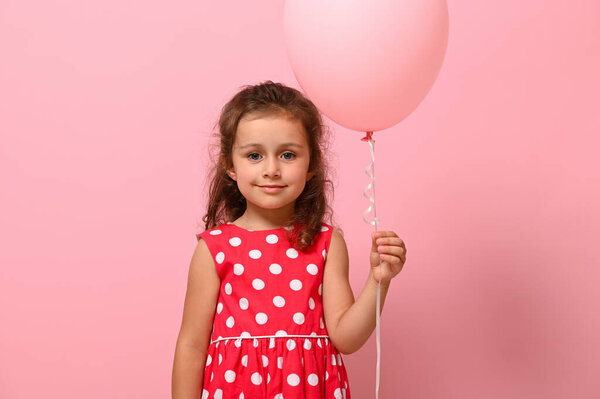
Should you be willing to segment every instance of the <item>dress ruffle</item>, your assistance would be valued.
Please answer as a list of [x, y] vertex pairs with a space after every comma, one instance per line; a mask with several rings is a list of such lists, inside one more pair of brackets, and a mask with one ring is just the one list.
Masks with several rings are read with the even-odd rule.
[[201, 399], [213, 398], [226, 398], [245, 399], [258, 398], [281, 399], [311, 398], [316, 397], [342, 399], [350, 398], [347, 375], [342, 363], [342, 356], [327, 338], [285, 337], [261, 338], [229, 339], [213, 343], [209, 346], [204, 376], [204, 388]]

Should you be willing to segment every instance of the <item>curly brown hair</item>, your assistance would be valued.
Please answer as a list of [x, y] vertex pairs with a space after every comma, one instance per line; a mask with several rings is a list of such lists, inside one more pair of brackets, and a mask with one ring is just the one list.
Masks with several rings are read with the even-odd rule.
[[[303, 191], [296, 200], [292, 219], [289, 224], [294, 227], [287, 231], [288, 240], [294, 248], [304, 250], [313, 244], [313, 239], [320, 230], [323, 221], [332, 225], [333, 212], [329, 204], [329, 197], [333, 197], [333, 185], [327, 176], [326, 154], [328, 149], [328, 141], [329, 130], [323, 123], [321, 115], [316, 106], [298, 90], [269, 80], [256, 85], [246, 85], [226, 103], [222, 109], [218, 122], [219, 129], [215, 132], [216, 150], [210, 152], [212, 163], [209, 172], [209, 183], [207, 212], [202, 219], [207, 230], [226, 222], [231, 222], [243, 215], [246, 209], [246, 200], [238, 189], [237, 183], [226, 172], [232, 165], [232, 149], [239, 121], [246, 115], [268, 116], [279, 115], [294, 118], [301, 122], [305, 130], [310, 152], [309, 171], [314, 171], [313, 177], [307, 181]], [[218, 152], [218, 159], [214, 158]]]

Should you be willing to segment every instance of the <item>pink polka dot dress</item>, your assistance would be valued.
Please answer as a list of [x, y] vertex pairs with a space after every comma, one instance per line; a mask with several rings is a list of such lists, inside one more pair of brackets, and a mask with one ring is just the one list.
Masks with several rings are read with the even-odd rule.
[[344, 399], [351, 397], [346, 370], [339, 352], [330, 341], [324, 321], [322, 298], [323, 268], [332, 233], [331, 225], [323, 224], [312, 245], [304, 251], [294, 249], [287, 240], [285, 228], [251, 231], [229, 222], [198, 234], [206, 243], [213, 258], [221, 283], [204, 372], [202, 398], [269, 399], [329, 398]]

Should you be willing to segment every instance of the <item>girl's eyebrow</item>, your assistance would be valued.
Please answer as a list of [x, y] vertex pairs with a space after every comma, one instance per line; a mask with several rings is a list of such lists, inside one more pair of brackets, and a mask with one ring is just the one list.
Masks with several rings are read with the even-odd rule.
[[[284, 143], [279, 146], [282, 147], [295, 147], [302, 148], [303, 146], [297, 143], [291, 142], [287, 142], [289, 143]], [[261, 147], [263, 146], [259, 143], [250, 143], [239, 147], [237, 148], [242, 149], [250, 147]]]

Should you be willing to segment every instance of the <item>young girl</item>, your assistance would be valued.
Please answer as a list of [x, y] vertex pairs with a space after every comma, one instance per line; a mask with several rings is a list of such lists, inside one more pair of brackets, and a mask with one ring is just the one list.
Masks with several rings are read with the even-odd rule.
[[327, 203], [326, 176], [322, 119], [315, 105], [295, 89], [268, 81], [255, 86], [247, 86], [226, 104], [220, 116], [220, 154], [212, 175], [204, 232], [197, 234], [198, 244], [191, 260], [181, 328], [177, 342], [173, 371], [172, 398], [233, 398], [237, 399], [350, 398], [350, 386], [341, 354], [351, 354], [362, 346], [375, 328], [377, 287], [381, 280], [381, 302], [383, 306], [391, 279], [399, 273], [406, 259], [406, 249], [402, 240], [391, 230], [371, 233], [370, 274], [356, 302], [348, 280], [348, 255], [345, 242], [339, 230], [324, 221], [332, 213]]

